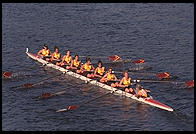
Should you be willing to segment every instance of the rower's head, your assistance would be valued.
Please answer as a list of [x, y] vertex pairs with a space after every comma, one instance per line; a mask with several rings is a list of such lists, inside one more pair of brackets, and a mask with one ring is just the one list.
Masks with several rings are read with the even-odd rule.
[[108, 72], [111, 73], [112, 73], [112, 67], [109, 67]]
[[66, 55], [69, 56], [70, 56], [70, 50], [67, 50]]
[[102, 62], [100, 61], [99, 60], [97, 65], [98, 67], [102, 67]]
[[44, 43], [43, 49], [47, 50], [48, 48], [49, 47], [45, 44]]
[[91, 59], [89, 58], [87, 58], [86, 61], [87, 64], [91, 64]]
[[75, 55], [75, 60], [78, 61], [79, 57], [78, 55]]
[[126, 69], [123, 73], [125, 78], [128, 78], [128, 71]]
[[59, 52], [59, 48], [56, 46], [55, 45], [54, 50], [57, 54]]

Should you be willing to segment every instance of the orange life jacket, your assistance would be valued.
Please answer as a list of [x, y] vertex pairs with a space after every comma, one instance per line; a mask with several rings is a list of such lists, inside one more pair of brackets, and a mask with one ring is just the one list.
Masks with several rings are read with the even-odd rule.
[[53, 54], [55, 55], [53, 55], [55, 59], [60, 59], [60, 53], [58, 53], [54, 52]]
[[80, 65], [80, 61], [75, 61], [74, 59], [73, 64], [76, 68], [77, 67]]
[[108, 72], [107, 79], [110, 80], [114, 80], [115, 76], [114, 74], [109, 74]]
[[105, 71], [104, 72], [104, 67], [101, 68], [97, 67], [97, 72], [99, 75], [103, 75]]
[[47, 49], [48, 50], [42, 49], [42, 55], [44, 56], [48, 56], [50, 52], [50, 51], [51, 50]]
[[70, 55], [69, 57], [65, 56], [64, 60], [66, 63], [70, 63], [72, 59], [72, 57]]
[[88, 71], [90, 71], [92, 69], [92, 65], [87, 65], [87, 63], [84, 64], [84, 69]]
[[124, 85], [129, 85], [127, 86], [131, 85], [131, 78], [127, 78], [129, 79], [127, 81], [124, 77], [123, 84]]

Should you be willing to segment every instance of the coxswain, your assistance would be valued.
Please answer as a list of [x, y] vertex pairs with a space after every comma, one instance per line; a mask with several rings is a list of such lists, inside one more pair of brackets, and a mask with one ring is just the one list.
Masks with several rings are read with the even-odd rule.
[[115, 86], [119, 83], [117, 82], [118, 80], [114, 73], [113, 72], [111, 67], [110, 66], [107, 72], [100, 80], [101, 83], [105, 83], [112, 86], [113, 87], [117, 87]]
[[67, 55], [63, 56], [61, 63], [58, 63], [56, 64], [62, 66], [66, 65], [70, 65], [72, 60], [72, 58], [70, 54], [70, 50], [67, 50], [66, 54]]
[[90, 77], [90, 74], [89, 73], [94, 71], [95, 68], [94, 67], [91, 63], [91, 59], [89, 58], [87, 58], [86, 61], [86, 63], [81, 66], [80, 70], [76, 70], [78, 71], [76, 72], [85, 76]]
[[104, 74], [105, 70], [105, 67], [103, 67], [103, 63], [100, 61], [99, 62], [98, 60], [97, 67], [94, 72], [95, 73], [89, 74], [89, 78], [102, 78]]
[[135, 95], [137, 98], [142, 97], [143, 98], [147, 98], [148, 96], [148, 92], [150, 92], [150, 90], [144, 89], [139, 83], [138, 85], [137, 83], [136, 88], [137, 93]]
[[79, 61], [79, 56], [77, 55], [76, 54], [74, 60], [72, 60], [70, 66], [66, 66], [66, 69], [70, 70], [69, 69], [75, 70], [79, 70], [80, 64], [81, 66], [81, 61]]
[[128, 72], [126, 71], [124, 71], [123, 75], [124, 73], [124, 76], [121, 80], [119, 84], [115, 86], [125, 88], [125, 92], [126, 92], [130, 93], [135, 94], [135, 93], [132, 87], [130, 87], [134, 84], [131, 83], [131, 79], [128, 75]]
[[55, 46], [54, 49], [54, 53], [52, 55], [51, 62], [54, 64], [59, 64], [60, 61], [61, 63], [61, 55], [59, 51], [59, 48]]
[[42, 49], [36, 54], [41, 57], [43, 57], [41, 58], [48, 61], [49, 59], [50, 57], [51, 59], [50, 50], [49, 51], [48, 46], [45, 44], [44, 43], [43, 49]]

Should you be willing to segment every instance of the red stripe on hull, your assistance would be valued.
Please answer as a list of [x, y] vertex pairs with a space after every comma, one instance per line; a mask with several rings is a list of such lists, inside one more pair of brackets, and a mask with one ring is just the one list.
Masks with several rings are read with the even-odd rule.
[[163, 106], [161, 107], [171, 108], [166, 105], [160, 102], [153, 99], [145, 99], [145, 101], [158, 105]]

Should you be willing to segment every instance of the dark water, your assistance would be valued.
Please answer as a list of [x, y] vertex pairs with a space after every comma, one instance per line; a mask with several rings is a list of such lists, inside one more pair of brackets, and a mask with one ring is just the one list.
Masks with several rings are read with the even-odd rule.
[[[152, 107], [148, 105], [139, 103], [131, 99], [111, 94], [85, 105], [77, 110], [64, 113], [56, 113], [55, 110], [65, 108], [69, 105], [77, 104], [84, 101], [92, 99], [97, 96], [107, 93], [104, 89], [92, 85], [88, 85], [81, 81], [67, 76], [53, 78], [40, 85], [28, 90], [17, 90], [10, 87], [27, 83], [32, 83], [57, 74], [58, 71], [45, 67], [38, 63], [28, 58], [25, 52], [26, 47], [29, 47], [31, 52], [37, 53], [45, 42], [53, 52], [54, 45], [59, 46], [60, 52], [64, 54], [67, 49], [71, 49], [71, 54], [101, 56], [108, 56], [118, 54], [123, 58], [130, 58], [134, 59], [145, 58], [146, 64], [153, 67], [152, 72], [160, 72], [167, 71], [178, 77], [178, 81], [194, 80], [194, 12], [193, 4], [97, 4], [54, 4], [2, 4], [2, 54], [3, 70], [12, 71], [16, 72], [16, 77], [10, 80], [2, 80], [2, 129], [6, 130], [113, 130], [146, 131], [163, 130], [178, 130], [182, 131], [186, 130], [190, 131], [194, 131], [194, 89], [189, 89], [180, 87], [173, 84], [153, 83], [144, 83], [143, 86], [151, 90], [151, 93], [154, 98], [174, 108], [176, 112], [169, 112]], [[45, 92], [54, 92], [64, 90], [71, 95], [65, 94], [46, 100], [36, 101], [33, 97], [38, 96]], [[130, 67], [132, 63], [125, 66]], [[141, 76], [145, 78], [149, 76]]]

